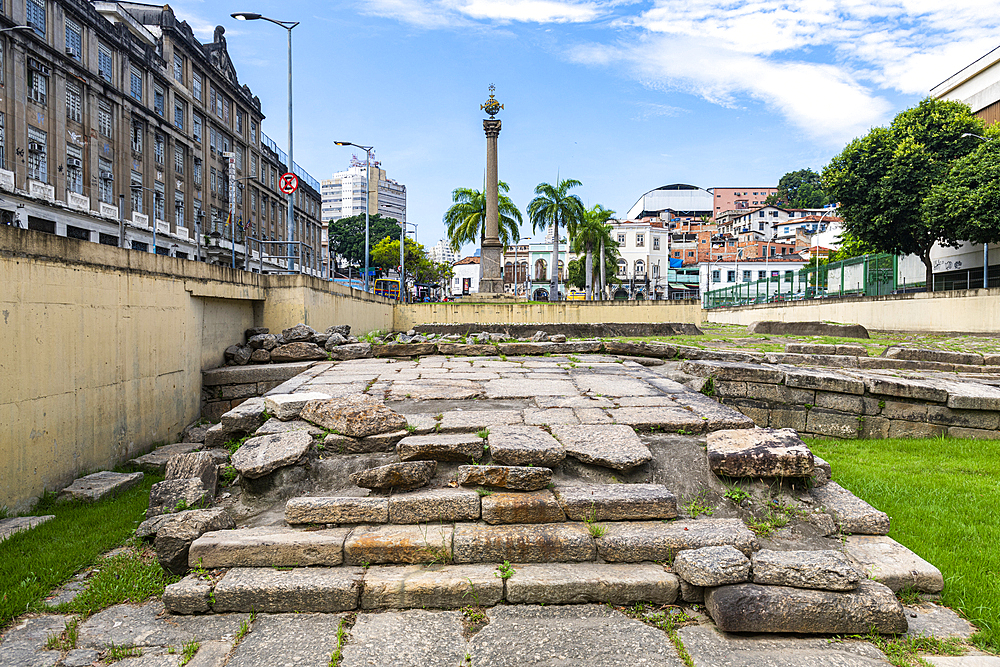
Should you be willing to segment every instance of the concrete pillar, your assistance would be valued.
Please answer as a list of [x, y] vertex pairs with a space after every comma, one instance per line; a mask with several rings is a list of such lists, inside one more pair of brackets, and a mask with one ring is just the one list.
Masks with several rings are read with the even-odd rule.
[[503, 247], [499, 239], [498, 206], [498, 186], [497, 141], [501, 128], [501, 120], [491, 118], [482, 120], [487, 140], [487, 163], [485, 191], [486, 211], [485, 234], [481, 251], [482, 277], [479, 287], [480, 293], [503, 294], [502, 258]]

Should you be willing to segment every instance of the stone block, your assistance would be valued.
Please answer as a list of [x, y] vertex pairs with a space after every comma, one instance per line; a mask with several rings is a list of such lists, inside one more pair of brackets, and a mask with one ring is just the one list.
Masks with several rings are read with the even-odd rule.
[[342, 449], [347, 453], [389, 452], [394, 450], [398, 442], [407, 436], [409, 432], [404, 430], [372, 435], [361, 438], [350, 438], [333, 434], [327, 435], [324, 439], [324, 443], [330, 442], [336, 452]]
[[923, 593], [936, 594], [943, 590], [944, 583], [941, 571], [899, 543], [887, 536], [852, 535], [847, 537], [845, 543], [845, 550], [848, 556], [855, 561], [867, 577], [883, 584], [896, 592], [910, 586]]
[[213, 386], [239, 384], [246, 384], [258, 382], [277, 381], [283, 382], [309, 369], [316, 362], [301, 362], [297, 363], [274, 363], [264, 366], [223, 367], [202, 371], [202, 386]]
[[396, 444], [401, 461], [418, 460], [453, 461], [467, 462], [482, 460], [484, 452], [484, 440], [475, 433], [463, 434], [431, 434], [405, 437]]
[[865, 386], [863, 381], [835, 373], [808, 369], [788, 369], [785, 374], [785, 386], [828, 392], [834, 392], [840, 394], [860, 395], [864, 394]]
[[523, 411], [523, 418], [525, 425], [538, 426], [565, 425], [575, 425], [580, 423], [579, 419], [572, 408], [559, 408], [537, 409], [530, 408]]
[[782, 385], [748, 382], [746, 397], [751, 399], [783, 404], [813, 404], [815, 400], [815, 390], [801, 389]]
[[437, 343], [438, 353], [444, 355], [469, 356], [489, 356], [498, 354], [498, 350], [496, 346], [491, 344], [467, 344], [445, 343]]
[[552, 434], [562, 443], [567, 455], [584, 462], [623, 471], [630, 470], [651, 460], [653, 455], [631, 427], [623, 425], [587, 425], [583, 426], [557, 425], [552, 428]]
[[862, 345], [842, 344], [838, 344], [836, 347], [836, 355], [863, 357], [868, 357], [868, 350]]
[[462, 488], [444, 488], [440, 489], [427, 489], [409, 492], [393, 493], [389, 498], [389, 522], [397, 524], [408, 524], [465, 521], [477, 521], [480, 517], [480, 496], [475, 490]]
[[688, 408], [703, 420], [706, 430], [711, 431], [727, 429], [751, 428], [755, 425], [753, 419], [728, 406], [723, 405], [709, 397], [690, 391], [686, 391], [671, 396], [679, 406]]
[[823, 506], [833, 517], [842, 532], [853, 534], [884, 535], [889, 531], [890, 521], [888, 515], [874, 508], [834, 482], [830, 482], [826, 484], [812, 489], [811, 494], [818, 505]]
[[678, 407], [625, 407], [607, 410], [607, 414], [617, 423], [623, 424], [644, 430], [656, 429], [671, 432], [700, 433], [706, 429], [705, 422], [697, 413]]
[[978, 429], [957, 427], [948, 427], [948, 436], [955, 438], [982, 439], [992, 439], [990, 440], [1000, 439], [1000, 431]]
[[523, 378], [511, 378], [486, 381], [485, 388], [487, 398], [494, 399], [532, 398], [539, 396], [572, 396], [578, 394], [578, 389], [569, 379], [534, 378], [529, 382], [525, 382]]
[[878, 416], [866, 416], [860, 418], [860, 429], [858, 437], [864, 439], [884, 439], [889, 437], [891, 420]]
[[950, 426], [956, 426], [989, 430], [996, 430], [1000, 425], [997, 412], [982, 410], [966, 410], [954, 409], [944, 406], [930, 405], [927, 412], [927, 420], [932, 423]]
[[595, 560], [597, 553], [593, 541], [585, 528], [578, 524], [555, 523], [547, 524], [493, 525], [459, 523], [455, 525], [454, 542], [454, 559], [456, 563], [501, 563], [505, 561], [516, 563], [551, 562], [574, 562]]
[[726, 406], [736, 410], [752, 420], [755, 425], [762, 427], [768, 426], [770, 419], [770, 405], [765, 402], [747, 399], [733, 398], [720, 398], [720, 402]]
[[678, 577], [658, 564], [539, 563], [517, 565], [515, 573], [506, 583], [506, 601], [511, 604], [579, 604], [591, 602], [618, 605], [627, 605], [639, 602], [647, 602], [657, 604], [673, 604], [677, 599], [679, 587]]
[[375, 345], [371, 346], [372, 355], [377, 358], [388, 357], [392, 357], [396, 358], [426, 356], [437, 354], [437, 348], [435, 343], [409, 343], [407, 344], [397, 344]]
[[814, 404], [817, 407], [859, 415], [876, 415], [880, 413], [879, 400], [852, 394], [823, 391], [817, 391]]
[[747, 382], [739, 382], [718, 380], [713, 383], [715, 395], [728, 398], [748, 398]]
[[536, 466], [551, 467], [559, 464], [566, 456], [566, 449], [551, 435], [540, 427], [521, 425], [491, 427], [487, 440], [492, 459], [498, 463], [515, 466]]
[[374, 489], [387, 489], [410, 490], [427, 485], [436, 471], [437, 463], [433, 461], [411, 461], [384, 465], [351, 474], [350, 478], [353, 483], [363, 488]]
[[452, 410], [442, 413], [442, 419], [436, 422], [438, 430], [443, 433], [470, 432], [476, 432], [480, 430], [505, 425], [518, 424], [522, 423], [522, 410]]
[[947, 426], [899, 420], [891, 420], [889, 428], [889, 438], [935, 438], [943, 436], [947, 432], [948, 428]]
[[347, 360], [369, 358], [372, 356], [372, 345], [369, 343], [351, 343], [334, 347], [328, 351], [332, 358], [336, 360]]
[[455, 565], [441, 566], [405, 565], [401, 566], [375, 566], [368, 569], [365, 574], [360, 605], [362, 609], [458, 608], [474, 604], [482, 606], [493, 606], [503, 599], [503, 581], [494, 575], [495, 567], [491, 565]]
[[827, 366], [839, 368], [855, 368], [859, 366], [859, 358], [851, 356], [812, 354], [768, 353], [764, 357], [768, 364], [780, 364], [814, 366]]
[[949, 394], [946, 406], [955, 409], [964, 409], [986, 411], [995, 411], [1000, 410], [1000, 388], [974, 382], [948, 382], [943, 383]]
[[865, 634], [871, 631], [886, 634], [904, 633], [907, 628], [906, 616], [901, 605], [890, 589], [876, 582], [864, 580], [856, 590], [849, 592], [834, 592], [778, 586], [762, 586], [755, 584], [739, 584], [707, 590], [705, 597], [705, 607], [720, 631], [727, 632], [826, 634]]
[[757, 584], [837, 591], [855, 590], [864, 576], [843, 553], [833, 550], [803, 551], [784, 551], [762, 550], [752, 555], [753, 583]]
[[190, 453], [202, 449], [204, 443], [192, 442], [184, 442], [175, 444], [161, 446], [146, 454], [133, 459], [128, 462], [129, 467], [135, 470], [162, 475], [165, 471], [167, 462], [176, 455]]
[[309, 531], [303, 531], [277, 526], [270, 526], [208, 532], [194, 540], [190, 547], [188, 558], [189, 567], [200, 567], [208, 569], [238, 567], [291, 567], [336, 566], [343, 562], [343, 545], [349, 529], [343, 528]]
[[958, 364], [983, 365], [983, 355], [976, 353], [947, 351], [943, 350], [897, 347], [890, 347], [886, 352], [887, 358]]
[[694, 585], [704, 587], [712, 587], [747, 582], [750, 573], [751, 561], [747, 556], [731, 545], [725, 545], [684, 550], [680, 551], [673, 560], [672, 569], [683, 580]]
[[948, 399], [948, 392], [929, 381], [881, 375], [872, 375], [865, 378], [865, 383], [867, 391], [874, 395], [891, 396], [940, 403], [945, 403]]
[[555, 488], [555, 493], [568, 518], [575, 521], [634, 521], [677, 518], [676, 497], [664, 486], [656, 484], [589, 484], [577, 486], [563, 486]]
[[533, 467], [469, 465], [471, 466], [459, 466], [458, 481], [460, 485], [479, 485], [525, 491], [531, 491], [544, 488], [551, 482], [552, 472], [551, 468]]
[[323, 435], [324, 430], [306, 421], [302, 420], [281, 421], [273, 417], [268, 420], [255, 431], [253, 435], [269, 435], [279, 433], [284, 433], [299, 430], [305, 430], [309, 435], [314, 437]]
[[349, 611], [358, 608], [364, 570], [357, 567], [345, 567], [325, 568], [298, 568], [290, 570], [277, 570], [269, 568], [235, 568], [228, 571], [215, 587], [215, 601], [213, 608], [217, 613], [230, 612], [284, 613], [297, 612], [318, 612], [323, 613]]
[[344, 545], [344, 552], [347, 562], [352, 564], [419, 563], [443, 563], [452, 561], [454, 528], [449, 525], [436, 524], [414, 525], [385, 524], [376, 526], [359, 526], [353, 529], [346, 539]]
[[662, 344], [642, 342], [632, 342], [617, 340], [604, 340], [603, 345], [604, 351], [609, 354], [661, 358], [666, 359], [676, 357], [677, 349], [673, 346]]
[[773, 367], [756, 364], [737, 362], [703, 361], [686, 361], [681, 364], [681, 370], [691, 375], [702, 377], [711, 377], [718, 381], [745, 382], [780, 384], [784, 381], [784, 371]]
[[847, 414], [821, 408], [814, 408], [808, 411], [805, 432], [847, 439], [856, 439], [861, 429], [860, 417], [853, 414]]
[[204, 446], [207, 448], [223, 448], [231, 440], [237, 439], [245, 435], [240, 432], [234, 432], [227, 429], [220, 423], [212, 426], [206, 432], [206, 436]]
[[297, 420], [302, 410], [309, 401], [316, 400], [326, 400], [331, 397], [327, 394], [316, 392], [303, 392], [287, 394], [271, 394], [263, 398], [265, 409], [274, 417], [281, 421]]
[[386, 523], [389, 518], [389, 497], [313, 497], [290, 498], [285, 504], [285, 521], [289, 524], [339, 524]]
[[733, 477], [807, 477], [813, 475], [813, 454], [792, 429], [753, 428], [717, 431], [707, 434], [707, 452], [710, 469], [718, 475]]
[[205, 487], [202, 481], [196, 477], [189, 479], [183, 479], [167, 480], [153, 484], [150, 490], [149, 503], [146, 516], [151, 517], [210, 504], [214, 497]]
[[166, 610], [173, 614], [188, 615], [205, 613], [211, 611], [210, 598], [212, 591], [212, 584], [197, 574], [189, 574], [179, 581], [165, 587], [162, 597], [162, 601]]
[[107, 471], [102, 471], [76, 479], [72, 484], [61, 490], [58, 497], [58, 501], [71, 501], [94, 502], [119, 494], [139, 484], [144, 476], [142, 472], [126, 473], [118, 473]]
[[178, 513], [158, 527], [154, 543], [158, 562], [164, 569], [173, 574], [183, 574], [187, 572], [189, 550], [191, 543], [205, 532], [235, 528], [235, 523], [227, 510], [220, 508], [203, 510], [191, 510]]
[[700, 605], [704, 603], [704, 587], [692, 585], [680, 578], [680, 596], [683, 601], [692, 604], [698, 604]]
[[554, 352], [556, 348], [555, 344], [550, 342], [508, 342], [506, 343], [501, 343], [497, 346], [500, 354], [506, 356], [523, 356], [540, 355]]
[[785, 353], [802, 354], [815, 354], [832, 355], [837, 354], [837, 346], [832, 344], [804, 343], [785, 343]]
[[783, 407], [775, 407], [769, 411], [769, 418], [767, 423], [771, 428], [780, 429], [792, 429], [798, 432], [805, 432], [808, 410], [803, 407], [789, 406]]
[[880, 415], [886, 418], [919, 422], [927, 421], [927, 417], [928, 405], [924, 404], [884, 400], [882, 404]]
[[553, 354], [595, 354], [600, 352], [602, 348], [602, 341], [591, 340], [569, 341], [558, 341], [553, 338], [554, 347]]
[[[245, 399], [258, 396], [257, 389], [257, 383], [249, 383], [251, 384], [233, 385], [229, 385], [219, 386], [215, 395], [216, 398], [224, 400]], [[251, 356], [251, 362], [255, 361], [252, 354]]]
[[314, 360], [327, 360], [327, 353], [321, 347], [313, 343], [299, 341], [281, 345], [271, 350], [271, 360], [275, 363], [300, 362]]
[[750, 324], [748, 328], [748, 334], [811, 336], [824, 336], [869, 339], [868, 331], [864, 326], [856, 324], [842, 324], [819, 321], [799, 321], [793, 322], [771, 321], [758, 321]]
[[756, 539], [751, 531], [738, 519], [700, 519], [698, 520], [663, 522], [625, 522], [604, 524], [607, 529], [605, 535], [596, 539], [597, 548], [601, 558], [608, 562], [672, 562], [676, 554], [682, 550], [706, 547], [731, 545], [745, 554], [750, 554], [756, 547]]
[[218, 481], [218, 467], [213, 456], [206, 451], [174, 455], [168, 462], [165, 471], [165, 480], [171, 480], [188, 479], [195, 478], [199, 479], [211, 498], [214, 498]]
[[230, 461], [240, 474], [251, 479], [262, 477], [279, 468], [297, 463], [306, 453], [314, 441], [307, 431], [298, 430], [289, 432], [249, 438], [232, 456]]
[[490, 524], [524, 524], [565, 522], [566, 517], [559, 503], [548, 489], [529, 492], [495, 492], [481, 499], [482, 520]]

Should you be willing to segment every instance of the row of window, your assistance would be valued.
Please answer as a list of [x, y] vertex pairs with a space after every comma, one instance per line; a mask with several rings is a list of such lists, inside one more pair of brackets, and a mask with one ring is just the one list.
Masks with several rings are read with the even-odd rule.
[[[752, 270], [742, 270], [742, 282], [751, 282], [753, 274]], [[737, 270], [727, 270], [727, 282], [732, 283], [736, 282]], [[712, 282], [717, 283], [721, 282], [721, 271], [717, 269], [712, 271]], [[783, 274], [784, 282], [791, 283], [793, 280], [794, 271], [788, 270]], [[761, 270], [757, 272], [758, 280], [766, 280], [769, 273], [765, 270]], [[777, 270], [770, 271], [771, 279], [781, 278], [781, 272]]]
[[[636, 238], [635, 247], [645, 247], [645, 233], [636, 233]], [[626, 233], [620, 231], [617, 235], [617, 239], [619, 246], [626, 246]], [[652, 236], [652, 250], [660, 250], [660, 236]]]

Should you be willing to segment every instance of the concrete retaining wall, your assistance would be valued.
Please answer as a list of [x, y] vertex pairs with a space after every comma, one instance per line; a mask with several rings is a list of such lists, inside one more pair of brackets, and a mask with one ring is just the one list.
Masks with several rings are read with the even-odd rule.
[[301, 276], [267, 276], [64, 238], [0, 225], [0, 339], [5, 347], [0, 357], [0, 505], [22, 510], [44, 491], [60, 489], [82, 474], [114, 465], [148, 451], [154, 444], [175, 441], [183, 428], [199, 417], [203, 370], [223, 365], [225, 347], [243, 339], [245, 328], [264, 325], [278, 330], [302, 322], [321, 330], [333, 324], [350, 324], [356, 332], [392, 328], [393, 304], [332, 283]]
[[913, 293], [872, 297], [809, 300], [708, 310], [703, 312], [707, 322], [746, 325], [756, 321], [774, 320], [787, 322], [798, 321], [824, 321], [860, 324], [871, 330], [888, 331], [994, 333], [1000, 331], [1000, 288], [924, 293]]

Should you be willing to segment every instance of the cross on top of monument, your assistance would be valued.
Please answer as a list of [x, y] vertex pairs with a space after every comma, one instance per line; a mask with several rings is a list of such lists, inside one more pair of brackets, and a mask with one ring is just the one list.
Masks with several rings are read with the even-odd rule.
[[491, 83], [489, 87], [490, 93], [490, 97], [485, 103], [480, 106], [481, 110], [485, 110], [488, 115], [489, 113], [491, 120], [502, 109], [505, 107], [495, 99], [495, 85]]

